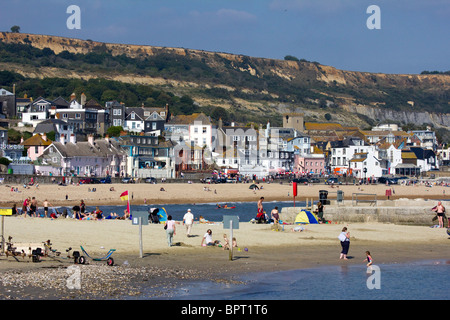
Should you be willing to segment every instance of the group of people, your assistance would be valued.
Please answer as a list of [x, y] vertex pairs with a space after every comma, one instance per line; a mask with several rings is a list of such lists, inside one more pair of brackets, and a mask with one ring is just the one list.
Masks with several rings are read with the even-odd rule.
[[[12, 211], [13, 209], [13, 214], [23, 214], [25, 218], [26, 217], [28, 216], [33, 217], [39, 217], [40, 215], [37, 210], [38, 210], [38, 202], [36, 198], [34, 197], [27, 197], [24, 201], [22, 205], [21, 212], [17, 209], [15, 205], [13, 206]], [[46, 198], [43, 202], [44, 213], [43, 217], [44, 217], [56, 218], [57, 213], [53, 212], [49, 214], [49, 207], [52, 206], [48, 201]]]
[[[209, 228], [202, 238], [200, 246], [221, 246], [224, 250], [229, 249], [232, 247], [237, 247], [237, 241], [235, 237], [233, 237], [231, 243], [230, 242], [226, 234], [225, 233], [223, 241], [213, 240], [212, 235], [212, 230]], [[173, 236], [176, 235], [176, 223], [173, 219], [171, 215], [168, 215], [165, 223], [164, 224], [164, 228], [166, 232], [167, 242], [169, 247], [173, 246]], [[194, 216], [191, 210], [189, 208], [183, 217], [182, 223], [185, 227], [187, 237], [192, 237], [191, 233], [194, 222]], [[206, 223], [206, 220], [200, 215], [199, 220], [200, 223]]]

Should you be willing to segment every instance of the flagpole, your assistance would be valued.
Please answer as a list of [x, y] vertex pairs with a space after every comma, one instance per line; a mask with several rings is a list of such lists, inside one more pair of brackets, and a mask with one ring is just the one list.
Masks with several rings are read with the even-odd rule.
[[127, 191], [128, 195], [127, 208], [128, 212], [131, 218], [130, 202], [130, 197], [128, 189]]

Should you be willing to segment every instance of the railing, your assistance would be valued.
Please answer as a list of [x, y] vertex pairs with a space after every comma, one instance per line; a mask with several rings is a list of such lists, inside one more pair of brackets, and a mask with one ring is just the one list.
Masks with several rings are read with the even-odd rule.
[[[352, 206], [356, 204], [356, 205], [360, 202], [367, 202], [371, 203], [376, 206], [377, 204], [377, 194], [363, 193], [352, 193]], [[370, 199], [361, 199], [357, 197], [359, 196], [370, 197], [374, 197]]]

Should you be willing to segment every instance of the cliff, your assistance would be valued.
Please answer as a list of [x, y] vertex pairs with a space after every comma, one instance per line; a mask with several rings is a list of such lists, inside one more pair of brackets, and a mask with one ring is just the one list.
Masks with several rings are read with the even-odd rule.
[[387, 74], [347, 71], [313, 62], [281, 60], [249, 57], [248, 56], [188, 49], [124, 44], [107, 43], [45, 35], [0, 32], [0, 42], [7, 44], [25, 44], [39, 49], [50, 48], [56, 55], [66, 52], [74, 54], [86, 54], [95, 53], [116, 57], [125, 56], [129, 58], [150, 63], [152, 67], [136, 67], [137, 72], [98, 65], [95, 71], [79, 70], [75, 64], [69, 68], [49, 65], [38, 68], [30, 64], [0, 61], [0, 70], [8, 70], [17, 72], [27, 77], [43, 78], [48, 77], [81, 78], [86, 79], [100, 77], [124, 82], [145, 84], [173, 89], [176, 94], [188, 94], [200, 105], [247, 108], [253, 112], [266, 112], [302, 111], [307, 117], [321, 121], [326, 113], [333, 114], [333, 120], [347, 124], [362, 125], [369, 122], [392, 121], [403, 123], [429, 123], [439, 127], [450, 127], [450, 75], [442, 74], [415, 75], [411, 74]]

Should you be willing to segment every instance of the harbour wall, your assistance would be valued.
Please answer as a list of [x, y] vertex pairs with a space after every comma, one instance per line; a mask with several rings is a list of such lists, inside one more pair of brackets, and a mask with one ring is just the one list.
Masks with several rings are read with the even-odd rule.
[[[433, 219], [437, 214], [431, 210], [437, 204], [437, 200], [411, 199], [401, 199], [397, 200], [389, 200], [366, 203], [360, 203], [356, 204], [349, 200], [339, 203], [333, 201], [328, 205], [324, 205], [324, 219], [337, 223], [346, 222], [373, 222], [401, 224], [420, 225], [436, 225], [439, 221]], [[280, 213], [280, 219], [284, 222], [293, 224], [297, 215], [303, 208], [313, 212], [317, 206], [313, 205], [308, 207], [283, 207]], [[445, 201], [443, 205], [450, 209], [450, 201]], [[447, 226], [446, 220], [443, 225]]]

